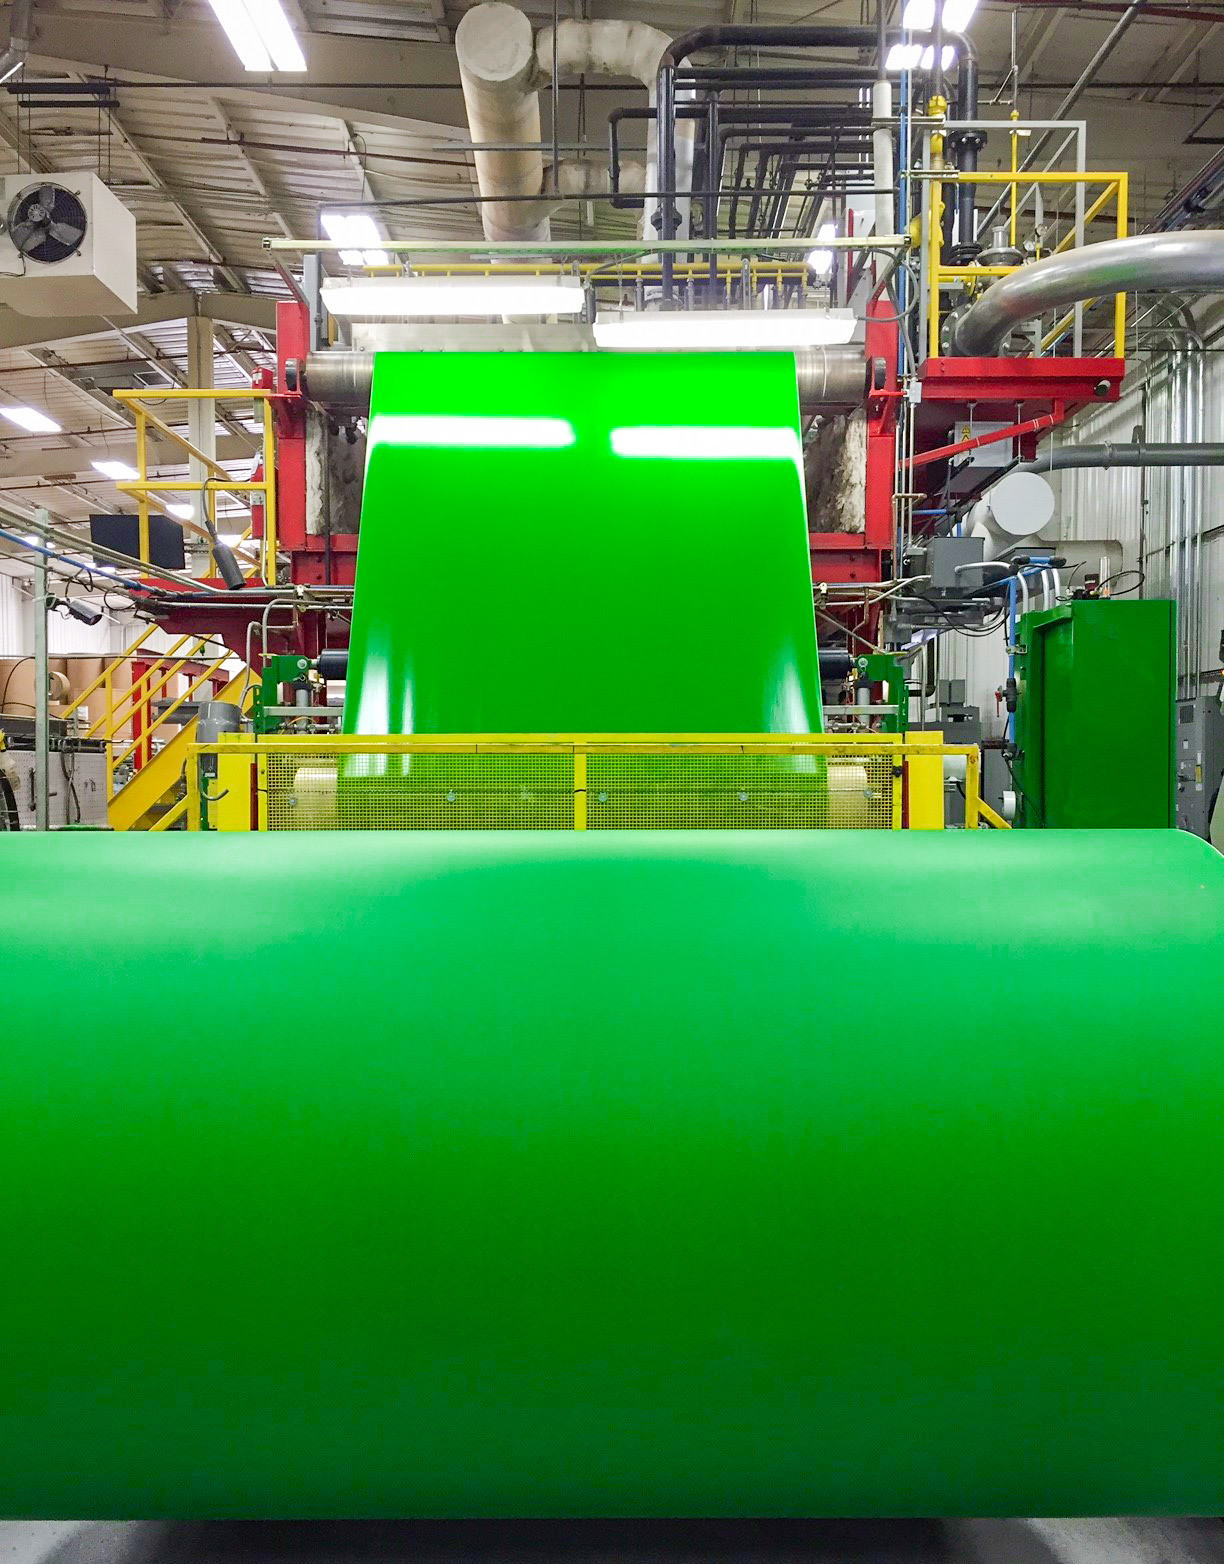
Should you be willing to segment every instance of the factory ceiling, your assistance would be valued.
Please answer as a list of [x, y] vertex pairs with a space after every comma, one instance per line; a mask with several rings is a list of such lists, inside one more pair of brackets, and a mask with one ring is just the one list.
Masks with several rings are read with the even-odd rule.
[[[63, 427], [59, 436], [5, 429], [0, 438], [0, 497], [17, 516], [41, 504], [66, 521], [120, 505], [120, 497], [91, 464], [101, 454], [126, 460], [133, 450], [130, 423], [108, 394], [128, 365], [135, 383], [185, 384], [189, 316], [213, 321], [216, 384], [242, 386], [253, 369], [270, 364], [273, 302], [284, 290], [260, 243], [265, 235], [314, 237], [323, 211], [369, 209], [389, 238], [479, 236], [474, 173], [452, 39], [466, 5], [444, 0], [284, 0], [310, 65], [307, 77], [246, 75], [205, 0], [39, 0], [26, 74], [0, 88], [0, 172], [96, 169], [137, 217], [142, 297], [137, 318], [118, 327], [98, 318], [52, 323], [0, 309], [0, 404], [39, 406]], [[1090, 165], [1130, 169], [1133, 221], [1140, 227], [1205, 163], [1213, 147], [1186, 138], [1224, 91], [1224, 2], [1141, 5], [1072, 112], [1088, 122]], [[984, 113], [1051, 116], [1128, 7], [1110, 0], [1088, 0], [1076, 7], [1039, 0], [1015, 6], [983, 1], [970, 27], [981, 57]], [[638, 18], [674, 34], [714, 21], [870, 21], [873, 9], [851, 0], [588, 0], [560, 0], [560, 16]], [[567, 156], [606, 157], [608, 111], [644, 102], [638, 82], [565, 82], [555, 137]], [[628, 233], [634, 215], [574, 203], [552, 225], [558, 237]], [[246, 472], [256, 445], [248, 409], [237, 403], [218, 431], [220, 455]], [[103, 102], [93, 93], [27, 102], [31, 80], [82, 84], [105, 75], [117, 83]], [[522, 7], [541, 23], [552, 21], [554, 7], [529, 0]], [[1224, 136], [1224, 109], [1199, 130], [1202, 137]], [[545, 137], [553, 136], [545, 92]]]

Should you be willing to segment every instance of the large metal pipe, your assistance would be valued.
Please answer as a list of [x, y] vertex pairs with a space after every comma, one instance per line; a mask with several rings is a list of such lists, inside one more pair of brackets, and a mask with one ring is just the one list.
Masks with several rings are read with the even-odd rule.
[[1101, 443], [1057, 447], [1039, 455], [1033, 460], [1020, 464], [1013, 470], [1036, 473], [1081, 468], [1139, 468], [1224, 466], [1224, 443], [1165, 442], [1152, 444], [1140, 440], [1126, 444]]
[[4, 53], [0, 57], [0, 83], [7, 81], [24, 67], [33, 39], [33, 16], [34, 0], [13, 0], [11, 11], [9, 41]]
[[[338, 413], [365, 414], [369, 411], [373, 370], [373, 354], [338, 350], [310, 354], [306, 360], [288, 364], [290, 387], [297, 383], [310, 400]], [[868, 387], [868, 364], [860, 347], [850, 346], [804, 348], [795, 354], [799, 399], [804, 408], [854, 407], [864, 401]], [[557, 348], [572, 351], [574, 344], [571, 334]]]
[[[658, 65], [671, 43], [670, 36], [645, 23], [633, 21], [565, 19], [556, 27], [542, 27], [536, 39], [536, 64], [538, 76], [549, 80], [555, 70], [561, 76], [635, 77], [648, 92], [650, 109], [654, 108]], [[688, 120], [678, 134], [677, 158], [679, 190], [691, 189], [695, 123]], [[657, 186], [657, 126], [652, 119], [649, 129], [644, 190], [655, 190]], [[681, 196], [678, 233], [682, 237], [688, 232], [688, 199]], [[643, 216], [643, 237], [650, 238], [651, 212], [648, 204]]]
[[[455, 45], [470, 131], [474, 143], [495, 145], [501, 150], [473, 152], [481, 196], [529, 197], [542, 195], [543, 175], [539, 98], [534, 88], [536, 59], [531, 21], [516, 6], [491, 0], [466, 12], [456, 28]], [[549, 237], [547, 208], [520, 202], [501, 204], [485, 199], [480, 208], [486, 240], [535, 241]], [[511, 150], [506, 144], [525, 143]]]
[[1093, 297], [1121, 292], [1196, 290], [1202, 292], [1224, 291], [1224, 229], [1140, 235], [1091, 245], [1039, 260], [998, 280], [958, 321], [952, 338], [952, 352], [964, 356], [994, 356], [1013, 328], [1048, 311], [1062, 309]]

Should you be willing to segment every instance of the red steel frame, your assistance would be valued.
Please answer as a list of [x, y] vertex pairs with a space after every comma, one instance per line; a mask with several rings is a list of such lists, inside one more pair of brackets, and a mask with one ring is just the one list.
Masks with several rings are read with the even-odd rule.
[[[1125, 363], [1115, 358], [933, 358], [919, 366], [914, 459], [902, 472], [896, 465], [896, 433], [902, 398], [897, 369], [897, 331], [889, 300], [880, 299], [868, 307], [864, 349], [872, 380], [864, 409], [867, 420], [864, 522], [861, 533], [809, 531], [813, 583], [864, 584], [889, 580], [895, 571], [896, 521], [894, 498], [900, 484], [911, 485], [918, 504], [941, 493], [949, 460], [993, 439], [1015, 439], [1021, 459], [1034, 456], [1039, 437], [1086, 403], [1118, 399]], [[278, 542], [289, 558], [289, 581], [306, 585], [352, 585], [355, 575], [357, 536], [339, 533], [326, 540], [307, 531], [307, 402], [299, 387], [290, 390], [287, 362], [306, 360], [312, 339], [308, 306], [296, 299], [277, 303], [277, 368], [274, 383], [266, 373], [259, 382], [272, 389], [277, 441]], [[166, 625], [178, 633], [207, 628], [242, 654], [247, 624], [261, 615], [267, 596], [254, 592], [219, 603], [185, 605], [167, 616]], [[276, 647], [317, 656], [326, 627], [322, 613], [307, 611], [293, 631], [277, 631]], [[955, 429], [970, 419], [1007, 425], [994, 436], [954, 439]], [[263, 519], [254, 514], [256, 532]]]

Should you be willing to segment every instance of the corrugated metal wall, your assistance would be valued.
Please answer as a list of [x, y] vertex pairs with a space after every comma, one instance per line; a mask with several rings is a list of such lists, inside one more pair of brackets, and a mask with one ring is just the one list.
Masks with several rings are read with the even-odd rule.
[[[1179, 669], [1184, 685], [1188, 674], [1205, 674], [1221, 665], [1220, 642], [1224, 629], [1224, 468], [1146, 469], [1070, 470], [1050, 475], [1058, 502], [1061, 535], [1068, 540], [1115, 539], [1123, 545], [1125, 569], [1143, 569], [1145, 578], [1138, 596], [1177, 598], [1180, 619], [1193, 634], [1194, 645], [1183, 645]], [[1192, 367], [1190, 395], [1183, 408], [1178, 406], [1173, 359], [1163, 356], [1131, 376], [1121, 400], [1082, 416], [1058, 443], [1129, 443], [1138, 425], [1149, 442], [1186, 440], [1224, 441], [1224, 329], [1215, 330], [1201, 356], [1201, 393]], [[1002, 631], [988, 640], [973, 641], [952, 634], [941, 639], [941, 673], [967, 679], [969, 701], [981, 707], [988, 734], [1002, 735], [1003, 723], [994, 719], [994, 691], [1007, 673]], [[1196, 567], [1190, 582], [1177, 580], [1177, 547], [1183, 523], [1189, 531], [1187, 546]]]

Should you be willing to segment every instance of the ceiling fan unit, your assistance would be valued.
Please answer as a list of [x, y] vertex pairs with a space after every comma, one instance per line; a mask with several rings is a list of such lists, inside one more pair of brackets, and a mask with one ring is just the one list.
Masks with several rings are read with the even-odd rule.
[[61, 316], [135, 312], [137, 301], [136, 223], [133, 215], [96, 175], [89, 173], [58, 174], [36, 177], [24, 173], [0, 178], [0, 302], [25, 315]]

